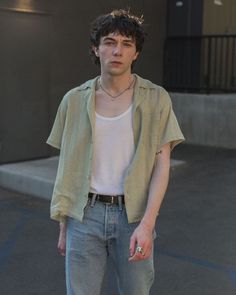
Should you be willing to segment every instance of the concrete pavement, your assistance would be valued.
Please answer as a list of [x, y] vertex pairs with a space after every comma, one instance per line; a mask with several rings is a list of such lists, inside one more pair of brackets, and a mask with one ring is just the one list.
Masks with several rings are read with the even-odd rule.
[[[172, 168], [169, 188], [163, 203], [156, 227], [158, 235], [155, 245], [155, 257], [156, 279], [150, 295], [236, 295], [236, 221], [235, 217], [236, 201], [236, 151], [192, 146], [181, 145], [174, 150], [173, 158], [185, 161], [186, 164], [176, 168]], [[44, 199], [0, 189], [0, 295], [29, 295], [54, 294], [61, 295], [65, 294], [64, 267], [64, 258], [59, 256], [56, 250], [58, 224], [49, 220], [49, 201]], [[103, 295], [117, 295], [115, 282], [112, 277], [112, 265], [109, 264], [108, 273], [104, 281]]]

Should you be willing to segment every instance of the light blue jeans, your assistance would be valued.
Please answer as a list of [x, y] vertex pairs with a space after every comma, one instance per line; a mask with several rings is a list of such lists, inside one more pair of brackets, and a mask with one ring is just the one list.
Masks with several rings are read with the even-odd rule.
[[130, 238], [138, 223], [128, 223], [127, 219], [126, 210], [122, 204], [122, 208], [114, 204], [108, 204], [96, 202], [92, 208], [88, 203], [85, 212], [83, 222], [68, 217], [67, 234], [66, 261], [66, 277], [67, 295], [101, 295], [101, 288], [106, 268], [108, 254], [113, 261], [115, 266], [114, 273], [115, 274], [120, 295], [148, 295], [154, 279], [153, 254], [149, 259], [136, 262], [128, 262], [129, 252]]

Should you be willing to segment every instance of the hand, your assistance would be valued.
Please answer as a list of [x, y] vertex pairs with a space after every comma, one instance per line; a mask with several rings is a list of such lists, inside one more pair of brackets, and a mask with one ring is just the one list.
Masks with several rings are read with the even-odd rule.
[[60, 223], [60, 231], [59, 236], [58, 243], [57, 247], [59, 252], [62, 256], [65, 256], [66, 250], [66, 224], [64, 223]]
[[[130, 256], [129, 261], [137, 261], [147, 259], [150, 257], [152, 251], [153, 243], [153, 228], [148, 227], [144, 224], [140, 223], [133, 233], [130, 240]], [[143, 253], [136, 251], [137, 247], [141, 247], [143, 249]]]

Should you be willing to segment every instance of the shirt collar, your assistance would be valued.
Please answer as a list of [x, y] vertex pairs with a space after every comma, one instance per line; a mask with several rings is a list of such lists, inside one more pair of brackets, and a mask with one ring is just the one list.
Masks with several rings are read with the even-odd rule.
[[[136, 78], [136, 82], [135, 87], [136, 89], [141, 88], [147, 88], [145, 89], [155, 88], [155, 85], [151, 82], [148, 80], [141, 78], [139, 75], [135, 74], [134, 75]], [[79, 92], [80, 91], [90, 89], [95, 89], [96, 82], [97, 80], [100, 76], [98, 76], [94, 78], [90, 80], [89, 80], [78, 87]]]

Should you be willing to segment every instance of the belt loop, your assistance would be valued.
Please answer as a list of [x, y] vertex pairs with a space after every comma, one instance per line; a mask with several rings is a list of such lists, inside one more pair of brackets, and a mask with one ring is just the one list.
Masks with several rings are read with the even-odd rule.
[[122, 211], [123, 210], [122, 203], [122, 197], [120, 196], [118, 196], [118, 203], [119, 211]]
[[90, 203], [90, 207], [94, 207], [96, 200], [97, 194], [93, 193], [93, 195]]

